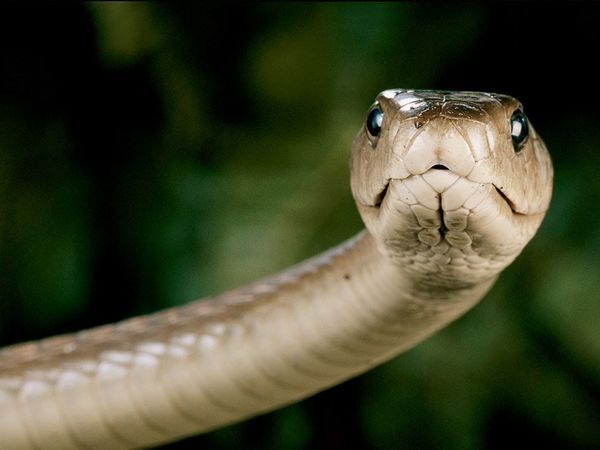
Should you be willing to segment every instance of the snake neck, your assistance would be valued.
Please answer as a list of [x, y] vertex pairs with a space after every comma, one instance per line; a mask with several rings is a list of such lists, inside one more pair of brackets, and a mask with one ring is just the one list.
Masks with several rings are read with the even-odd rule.
[[[393, 260], [380, 252], [372, 235], [365, 230], [347, 242], [321, 255], [277, 275], [209, 300], [193, 302], [185, 306], [91, 330], [7, 349], [0, 353], [0, 434], [10, 442], [29, 442], [21, 448], [41, 448], [49, 435], [65, 449], [102, 445], [106, 448], [132, 448], [166, 442], [235, 422], [298, 400], [365, 371], [418, 343], [466, 311], [482, 297], [491, 282], [440, 293], [430, 289], [419, 289], [419, 284]], [[20, 415], [12, 415], [11, 404], [19, 404]], [[2, 414], [9, 414], [10, 420], [2, 421]], [[13, 423], [10, 429], [3, 429], [3, 424]]]

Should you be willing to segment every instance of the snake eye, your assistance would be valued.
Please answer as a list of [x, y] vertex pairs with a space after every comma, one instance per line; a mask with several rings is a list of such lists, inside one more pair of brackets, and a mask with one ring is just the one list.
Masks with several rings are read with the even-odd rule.
[[511, 136], [514, 150], [517, 154], [521, 151], [527, 140], [529, 136], [529, 127], [527, 118], [521, 109], [516, 109], [513, 113], [510, 120], [511, 130]]
[[372, 137], [377, 137], [380, 133], [383, 120], [383, 113], [379, 105], [380, 104], [375, 104], [370, 110], [367, 117], [366, 122], [366, 126], [369, 133]]

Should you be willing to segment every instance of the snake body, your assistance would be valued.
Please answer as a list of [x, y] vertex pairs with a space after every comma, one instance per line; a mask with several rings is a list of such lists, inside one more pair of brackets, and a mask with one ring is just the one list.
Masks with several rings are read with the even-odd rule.
[[0, 449], [118, 449], [148, 447], [212, 429], [289, 404], [363, 372], [417, 344], [476, 304], [534, 235], [549, 207], [553, 167], [543, 142], [528, 122], [514, 120], [522, 106], [512, 97], [488, 93], [392, 90], [381, 92], [353, 143], [351, 162], [351, 188], [366, 229], [339, 246], [279, 274], [213, 298], [73, 334], [12, 346], [0, 351]]

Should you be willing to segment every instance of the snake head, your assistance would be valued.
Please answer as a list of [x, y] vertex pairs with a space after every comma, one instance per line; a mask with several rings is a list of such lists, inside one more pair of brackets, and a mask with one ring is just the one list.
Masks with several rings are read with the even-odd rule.
[[514, 98], [504, 95], [474, 92], [423, 91], [394, 89], [381, 92], [368, 112], [364, 125], [353, 142], [351, 188], [366, 227], [377, 241], [379, 249], [394, 261], [443, 284], [462, 283], [474, 279], [473, 272], [479, 277], [494, 277], [517, 256], [538, 228], [550, 204], [553, 172], [550, 156], [543, 142], [524, 114], [522, 105]]

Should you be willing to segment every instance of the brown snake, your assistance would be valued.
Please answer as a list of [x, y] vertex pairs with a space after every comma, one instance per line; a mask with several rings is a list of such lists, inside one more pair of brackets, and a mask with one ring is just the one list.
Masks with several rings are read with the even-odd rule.
[[366, 229], [350, 240], [310, 260], [244, 288], [168, 310], [72, 334], [0, 349], [0, 449], [120, 449], [152, 446], [210, 430], [294, 402], [358, 374], [410, 348], [467, 311], [483, 297], [505, 267], [511, 263], [537, 231], [551, 199], [553, 169], [546, 147], [526, 118], [518, 101], [509, 96], [474, 92], [411, 91], [393, 89], [379, 94], [353, 144], [351, 163], [351, 188]]

